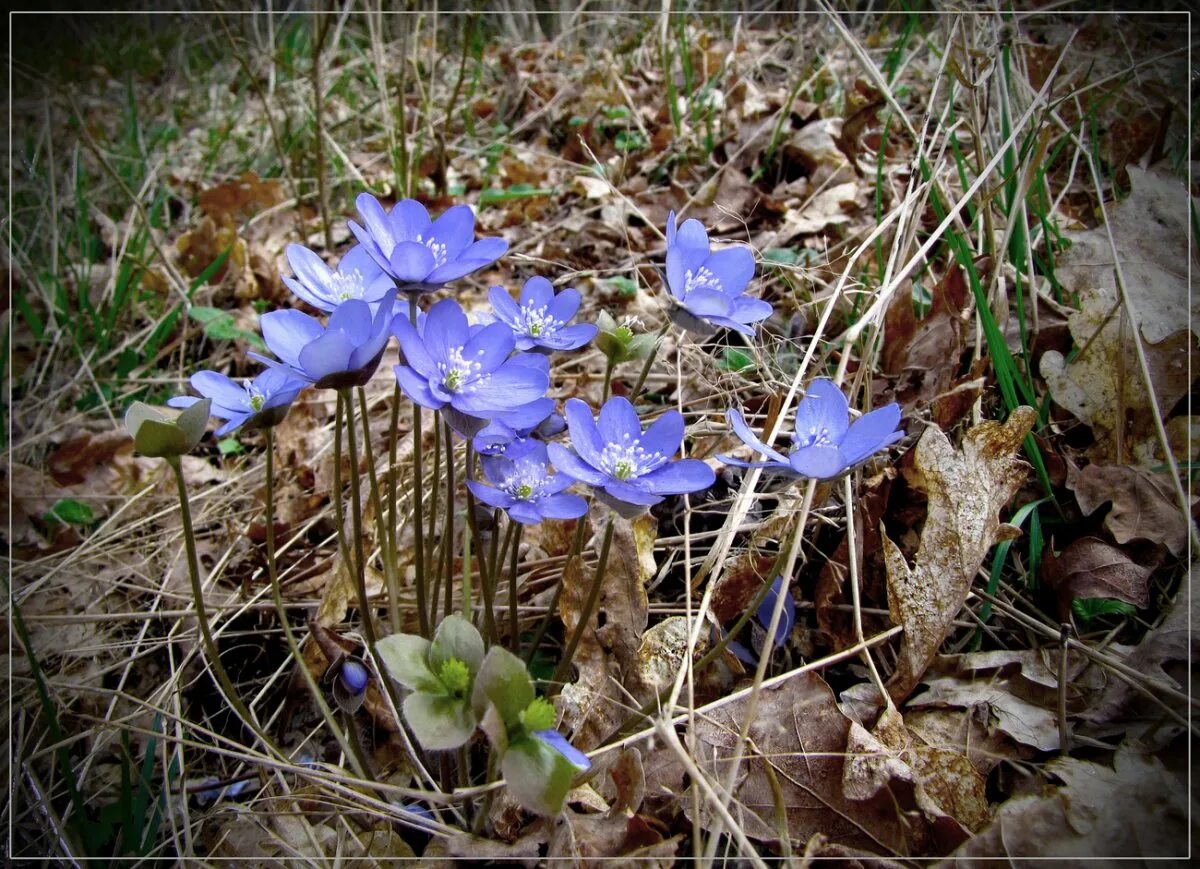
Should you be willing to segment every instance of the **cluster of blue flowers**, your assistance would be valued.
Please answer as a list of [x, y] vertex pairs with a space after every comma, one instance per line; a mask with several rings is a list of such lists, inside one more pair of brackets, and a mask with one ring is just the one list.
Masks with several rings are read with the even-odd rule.
[[[508, 248], [500, 238], [475, 239], [475, 217], [469, 206], [453, 206], [434, 221], [420, 203], [406, 198], [387, 212], [374, 197], [363, 193], [356, 202], [361, 221], [348, 224], [358, 242], [332, 270], [319, 255], [297, 244], [285, 251], [294, 274], [283, 281], [297, 298], [327, 315], [324, 322], [293, 308], [266, 313], [260, 320], [268, 355], [250, 354], [267, 368], [242, 385], [219, 373], [203, 370], [190, 378], [192, 389], [211, 402], [211, 414], [224, 420], [217, 433], [223, 436], [242, 426], [270, 427], [282, 420], [291, 402], [307, 387], [343, 389], [364, 385], [375, 373], [391, 336], [397, 339], [401, 360], [393, 372], [401, 391], [417, 405], [436, 413], [479, 454], [482, 478], [465, 482], [474, 497], [522, 525], [582, 517], [589, 502], [567, 489], [580, 484], [621, 515], [633, 516], [670, 496], [701, 491], [715, 483], [714, 469], [705, 461], [676, 458], [685, 438], [685, 420], [677, 410], [667, 410], [645, 428], [633, 404], [621, 395], [610, 398], [596, 412], [583, 400], [568, 398], [560, 416], [550, 391], [550, 354], [581, 349], [598, 337], [597, 325], [572, 322], [581, 308], [581, 294], [571, 287], [557, 291], [546, 277], [529, 277], [516, 300], [501, 286], [489, 290], [492, 314], [473, 324], [457, 301], [446, 297], [421, 312], [415, 299], [494, 263]], [[900, 438], [898, 408], [893, 403], [851, 422], [847, 399], [832, 381], [816, 380], [797, 409], [793, 450], [786, 456], [761, 442], [735, 408], [726, 415], [735, 434], [765, 461], [720, 457], [728, 465], [825, 480], [837, 477]], [[673, 322], [702, 334], [725, 328], [750, 337], [773, 310], [769, 303], [746, 294], [756, 268], [751, 250], [742, 244], [712, 251], [705, 228], [694, 218], [679, 225], [671, 212], [666, 229], [665, 283], [670, 293]], [[554, 730], [525, 728], [579, 769], [588, 761]], [[371, 675], [357, 660], [341, 670], [339, 686], [348, 696], [362, 698]], [[761, 643], [765, 649], [783, 641], [795, 618], [790, 608], [777, 636]], [[169, 403], [186, 408], [202, 399], [180, 396]], [[565, 429], [570, 446], [553, 440]], [[733, 650], [752, 660], [743, 646]]]

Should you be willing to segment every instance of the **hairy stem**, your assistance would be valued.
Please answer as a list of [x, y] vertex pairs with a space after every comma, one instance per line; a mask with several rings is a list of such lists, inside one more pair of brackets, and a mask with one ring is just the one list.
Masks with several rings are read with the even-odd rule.
[[[430, 625], [426, 595], [425, 545], [423, 507], [424, 502], [423, 487], [423, 463], [422, 407], [413, 400], [413, 433], [414, 447], [413, 460], [414, 470], [413, 474], [414, 544], [415, 588], [420, 635], [428, 640], [432, 635]], [[415, 294], [410, 294], [409, 299], [409, 311], [410, 321], [415, 324], [417, 320], [417, 303]]]
[[597, 565], [589, 595], [579, 616], [578, 622], [561, 659], [553, 674], [549, 691], [555, 694], [568, 674], [575, 653], [598, 603], [602, 586], [615, 526], [615, 515], [609, 514]]
[[[526, 664], [530, 663], [541, 643], [557, 610], [564, 584], [561, 580], [557, 585], [549, 605], [536, 631], [531, 645], [525, 656]], [[569, 564], [572, 559], [580, 556], [587, 523], [587, 513], [577, 520], [576, 529], [571, 548], [568, 554], [565, 564]], [[513, 570], [515, 583], [515, 561]]]
[[399, 587], [396, 566], [396, 553], [391, 544], [384, 513], [371, 438], [371, 434], [366, 397], [364, 388], [357, 389], [364, 441], [364, 453], [367, 459], [371, 503], [374, 511], [378, 540], [383, 558], [385, 584], [388, 595], [389, 624], [393, 632], [400, 632], [401, 628], [399, 609]]

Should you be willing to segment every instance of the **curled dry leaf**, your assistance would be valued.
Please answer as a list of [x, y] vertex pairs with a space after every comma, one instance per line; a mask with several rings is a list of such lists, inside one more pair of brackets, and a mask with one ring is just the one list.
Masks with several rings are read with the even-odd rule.
[[967, 709], [983, 716], [993, 726], [1020, 744], [1045, 751], [1057, 749], [1060, 743], [1056, 715], [1048, 709], [1033, 703], [1014, 692], [1010, 679], [1006, 678], [987, 679], [955, 676], [926, 679], [927, 689], [907, 702], [907, 708], [914, 709], [951, 706]]
[[1168, 478], [1142, 468], [1120, 465], [1089, 464], [1067, 484], [1075, 492], [1081, 511], [1089, 516], [1106, 503], [1111, 502], [1111, 508], [1104, 520], [1104, 525], [1119, 545], [1137, 539], [1143, 539], [1164, 545], [1175, 555], [1181, 554], [1186, 546], [1190, 519], [1181, 511]]
[[999, 512], [1026, 479], [1026, 469], [1016, 456], [1036, 417], [1033, 409], [1019, 406], [1004, 424], [988, 421], [966, 432], [961, 451], [954, 450], [944, 433], [932, 426], [925, 430], [916, 449], [916, 466], [923, 476], [929, 504], [915, 565], [910, 567], [898, 546], [884, 533], [882, 542], [887, 570], [889, 608], [893, 621], [905, 628], [897, 668], [887, 687], [894, 700], [899, 703], [913, 690], [944, 639], [954, 617], [964, 603], [974, 577], [990, 547], [999, 539], [1014, 537], [1016, 530], [999, 522]]
[[1150, 605], [1148, 583], [1153, 566], [1135, 563], [1126, 552], [1094, 537], [1084, 537], [1071, 542], [1058, 557], [1054, 557], [1048, 548], [1042, 554], [1041, 569], [1044, 580], [1056, 590], [1059, 596], [1063, 620], [1067, 618], [1071, 602], [1074, 598], [1114, 598], [1144, 609]]
[[1116, 752], [1113, 767], [1067, 757], [1055, 759], [1045, 769], [1064, 783], [1048, 793], [1011, 798], [1000, 807], [991, 826], [965, 844], [943, 866], [977, 866], [979, 858], [1006, 858], [1008, 866], [1042, 866], [1046, 858], [1073, 859], [1100, 858], [1104, 865], [1118, 866], [1117, 857], [1185, 857], [1188, 851], [1188, 796], [1183, 783], [1156, 759], [1124, 747]]

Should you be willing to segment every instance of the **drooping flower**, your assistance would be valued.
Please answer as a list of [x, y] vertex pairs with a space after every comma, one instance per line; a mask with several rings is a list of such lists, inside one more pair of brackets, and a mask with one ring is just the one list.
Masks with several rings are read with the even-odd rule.
[[[244, 425], [262, 428], [272, 427], [282, 421], [295, 398], [309, 383], [291, 376], [286, 369], [269, 368], [240, 385], [225, 375], [207, 370], [198, 371], [189, 378], [190, 385], [201, 396], [212, 400], [210, 415], [228, 421], [216, 430], [216, 436], [224, 436]], [[192, 396], [176, 396], [167, 401], [168, 406], [176, 408], [188, 408], [202, 399]]]
[[[754, 616], [761, 628], [756, 626], [753, 635], [753, 647], [760, 651], [783, 646], [795, 625], [796, 617], [795, 602], [789, 593], [785, 595], [781, 614], [773, 638], [768, 640], [766, 632], [769, 628], [776, 603], [783, 588], [782, 576], [777, 576], [771, 586], [766, 592]], [[727, 648], [742, 661], [751, 666], [757, 666], [759, 658], [740, 643], [735, 640], [729, 642]]]
[[461, 307], [454, 300], [446, 299], [434, 305], [423, 319], [420, 330], [400, 315], [393, 320], [392, 329], [400, 344], [406, 364], [394, 366], [395, 374], [402, 389], [413, 401], [426, 408], [443, 411], [457, 432], [472, 437], [488, 420], [543, 397], [549, 386], [548, 367], [544, 358], [522, 354], [509, 359], [515, 343], [511, 330], [502, 323], [494, 323], [472, 330]]
[[460, 615], [448, 615], [439, 624], [432, 642], [416, 635], [394, 634], [378, 641], [376, 649], [390, 677], [412, 691], [401, 705], [404, 717], [422, 747], [431, 751], [457, 748], [470, 740], [478, 720], [473, 707], [474, 683], [484, 657], [484, 644], [478, 630]]
[[796, 410], [792, 451], [786, 456], [762, 443], [751, 431], [738, 410], [730, 408], [726, 416], [737, 436], [746, 444], [767, 457], [767, 461], [748, 462], [725, 456], [717, 456], [727, 464], [745, 468], [758, 468], [791, 476], [823, 480], [834, 479], [877, 452], [900, 440], [905, 433], [897, 428], [901, 415], [899, 405], [892, 403], [867, 413], [851, 424], [847, 399], [831, 380], [819, 379], [812, 383]]
[[515, 459], [533, 449], [538, 442], [534, 437], [549, 438], [565, 429], [565, 422], [560, 414], [554, 413], [554, 400], [543, 398], [497, 415], [473, 437], [472, 444], [476, 452], [482, 456], [496, 456], [503, 455], [510, 459]]
[[335, 269], [330, 269], [316, 253], [298, 244], [289, 244], [286, 249], [286, 255], [296, 277], [283, 276], [282, 280], [295, 295], [320, 310], [330, 313], [345, 300], [358, 299], [374, 306], [380, 302], [395, 285], [394, 280], [379, 267], [364, 245], [357, 245], [345, 254]]
[[670, 460], [682, 444], [685, 425], [682, 414], [674, 410], [667, 411], [643, 433], [636, 411], [627, 399], [617, 396], [606, 401], [595, 421], [587, 404], [579, 399], [569, 399], [564, 406], [572, 450], [553, 443], [548, 446], [549, 457], [557, 470], [595, 488], [599, 497], [624, 515], [658, 503], [667, 495], [688, 493], [709, 488], [715, 481], [714, 471], [704, 462], [693, 459]]
[[370, 674], [365, 665], [356, 658], [348, 656], [341, 659], [333, 676], [333, 690], [335, 699], [341, 709], [351, 714], [355, 713], [362, 705], [365, 699], [367, 686], [370, 680]]
[[375, 262], [394, 279], [401, 290], [407, 292], [425, 292], [435, 290], [447, 282], [455, 280], [492, 263], [507, 251], [508, 245], [503, 239], [494, 237], [474, 241], [474, 212], [466, 205], [453, 206], [432, 222], [425, 207], [415, 200], [403, 199], [387, 213], [374, 196], [364, 193], [357, 196], [356, 205], [365, 226], [349, 220], [349, 228]]
[[704, 226], [696, 219], [686, 220], [676, 231], [676, 215], [672, 212], [668, 215], [667, 232], [666, 277], [670, 292], [681, 307], [676, 311], [678, 324], [691, 331], [711, 332], [715, 326], [729, 328], [750, 336], [754, 335], [753, 325], [769, 316], [773, 309], [768, 302], [745, 295], [746, 287], [753, 277], [755, 265], [753, 254], [747, 247], [740, 245], [712, 252]]
[[591, 762], [587, 755], [572, 745], [567, 738], [555, 729], [534, 730], [533, 735], [557, 752], [579, 771], [585, 771], [591, 768]]
[[269, 366], [284, 370], [297, 378], [321, 388], [340, 388], [365, 385], [376, 369], [390, 334], [391, 312], [395, 296], [394, 288], [385, 294], [373, 314], [371, 305], [360, 299], [347, 300], [336, 307], [325, 326], [315, 319], [295, 309], [273, 311], [262, 316], [261, 323], [264, 340], [279, 361], [251, 352], [251, 356]]
[[134, 441], [135, 449], [143, 455], [173, 460], [189, 452], [199, 443], [205, 432], [210, 413], [211, 399], [203, 398], [179, 412], [134, 401], [127, 410], [124, 421], [126, 427]]
[[518, 304], [502, 286], [491, 287], [489, 299], [498, 319], [512, 329], [516, 342], [516, 349], [522, 351], [552, 352], [578, 349], [593, 340], [599, 328], [593, 324], [566, 325], [578, 310], [581, 300], [579, 292], [573, 288], [564, 289], [556, 295], [549, 280], [541, 276], [528, 279], [523, 286]]
[[467, 485], [476, 498], [489, 506], [505, 510], [511, 519], [522, 524], [538, 524], [544, 519], [573, 519], [587, 512], [587, 503], [582, 497], [563, 491], [575, 483], [574, 479], [566, 474], [553, 474], [548, 462], [547, 447], [539, 441], [532, 441], [532, 447], [517, 458], [503, 456], [483, 457], [481, 463], [484, 475], [491, 485], [472, 480], [467, 481]]

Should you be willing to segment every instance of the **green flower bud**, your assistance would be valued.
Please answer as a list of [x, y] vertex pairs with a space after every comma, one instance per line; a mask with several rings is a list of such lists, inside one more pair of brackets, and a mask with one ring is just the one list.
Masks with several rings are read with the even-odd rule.
[[467, 664], [456, 658], [450, 658], [443, 663], [438, 677], [449, 694], [460, 697], [464, 696], [471, 682], [471, 674]]
[[176, 458], [191, 451], [204, 435], [210, 413], [211, 400], [206, 398], [179, 412], [166, 408], [148, 405], [142, 402], [134, 402], [126, 413], [125, 424], [134, 441], [137, 451], [149, 457]]
[[520, 715], [520, 721], [526, 731], [531, 733], [535, 731], [550, 729], [554, 727], [556, 720], [556, 712], [554, 706], [543, 698], [535, 698]]

